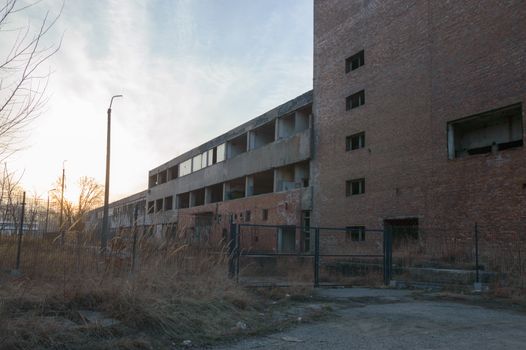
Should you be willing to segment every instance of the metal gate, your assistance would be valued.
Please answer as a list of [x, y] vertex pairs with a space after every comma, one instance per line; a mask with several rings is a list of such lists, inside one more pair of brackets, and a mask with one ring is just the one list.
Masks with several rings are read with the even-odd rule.
[[231, 224], [229, 246], [229, 275], [242, 284], [258, 286], [286, 286], [297, 285], [336, 286], [388, 284], [391, 278], [391, 243], [390, 236], [385, 230], [373, 230], [360, 227], [331, 228], [327, 227], [306, 227], [286, 225]]

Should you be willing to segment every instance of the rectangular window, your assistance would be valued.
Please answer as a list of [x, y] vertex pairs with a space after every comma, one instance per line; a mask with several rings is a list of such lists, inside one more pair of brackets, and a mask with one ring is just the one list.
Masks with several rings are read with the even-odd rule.
[[346, 194], [347, 198], [349, 196], [363, 194], [365, 191], [365, 180], [366, 179], [362, 178], [361, 179], [357, 179], [351, 180], [346, 181]]
[[157, 185], [157, 174], [156, 174], [149, 176], [149, 188], [151, 188]]
[[479, 114], [448, 123], [448, 157], [451, 159], [465, 156], [495, 152], [511, 148], [524, 146], [523, 145], [522, 104], [517, 104]]
[[349, 239], [353, 241], [365, 241], [365, 226], [348, 226], [346, 229], [346, 239], [349, 240]]
[[268, 219], [268, 209], [262, 209], [262, 219], [263, 221], [267, 221]]
[[245, 213], [245, 220], [246, 222], [250, 222], [251, 218], [251, 211], [247, 210]]
[[364, 65], [364, 50], [361, 50], [361, 51], [347, 58], [345, 64], [346, 69], [346, 73], [350, 73], [349, 72], [358, 68]]
[[158, 173], [158, 184], [162, 184], [166, 183], [167, 179], [167, 172], [168, 171], [164, 170]]
[[154, 208], [155, 202], [153, 201], [149, 201], [148, 203], [148, 207], [147, 211], [149, 215], [150, 214], [154, 212]]
[[178, 165], [177, 165], [170, 167], [168, 170], [168, 180], [172, 180], [177, 178], [178, 176]]
[[216, 162], [218, 163], [224, 161], [226, 157], [225, 150], [226, 152], [226, 144], [224, 143], [222, 144], [217, 146], [216, 155]]
[[359, 149], [365, 147], [365, 132], [361, 132], [361, 133], [354, 134], [346, 137], [346, 151], [349, 151]]
[[155, 211], [158, 212], [162, 210], [163, 210], [163, 198], [159, 198], [161, 199], [157, 199], [156, 202], [155, 207]]
[[351, 95], [346, 98], [346, 110], [348, 110], [356, 108], [364, 104], [365, 102], [365, 94], [364, 90], [362, 90], [358, 92]]
[[207, 155], [208, 166], [215, 164], [214, 155], [214, 149], [209, 149]]
[[190, 174], [192, 171], [192, 159], [189, 159], [179, 164], [179, 176], [184, 176]]
[[198, 155], [193, 157], [192, 162], [192, 172], [194, 172], [200, 170], [202, 165], [202, 155], [200, 154]]
[[169, 196], [164, 199], [164, 209], [165, 211], [174, 209], [173, 208], [173, 196]]
[[207, 166], [207, 153], [209, 152], [205, 152], [201, 154], [201, 168], [206, 168]]

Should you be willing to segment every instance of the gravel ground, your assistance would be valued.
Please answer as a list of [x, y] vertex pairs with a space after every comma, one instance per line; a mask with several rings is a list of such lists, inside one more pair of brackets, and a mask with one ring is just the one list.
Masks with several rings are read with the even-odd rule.
[[328, 300], [338, 301], [341, 306], [335, 311], [334, 316], [325, 321], [301, 325], [283, 332], [261, 337], [245, 339], [236, 344], [215, 348], [220, 349], [344, 349], [520, 349], [526, 349], [526, 315], [515, 311], [489, 309], [478, 306], [442, 301], [422, 301], [414, 299], [408, 291], [381, 289], [329, 289], [319, 291], [320, 296]]

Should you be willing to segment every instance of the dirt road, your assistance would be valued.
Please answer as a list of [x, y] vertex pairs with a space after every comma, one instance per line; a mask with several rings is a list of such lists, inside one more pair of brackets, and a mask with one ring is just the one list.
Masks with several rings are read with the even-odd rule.
[[283, 332], [267, 336], [247, 339], [232, 345], [220, 347], [215, 349], [307, 349], [444, 349], [526, 349], [526, 314], [507, 310], [491, 309], [460, 303], [442, 301], [416, 300], [409, 291], [364, 289], [347, 289], [321, 290], [319, 295], [327, 300], [340, 300], [334, 317], [327, 320], [309, 324], [303, 324]]

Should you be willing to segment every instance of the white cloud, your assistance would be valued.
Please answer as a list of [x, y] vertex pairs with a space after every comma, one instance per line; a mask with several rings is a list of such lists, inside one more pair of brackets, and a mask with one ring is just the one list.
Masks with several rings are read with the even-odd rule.
[[[222, 52], [214, 56], [208, 48], [218, 43], [208, 43], [206, 31], [196, 17], [194, 2], [182, 1], [164, 3], [163, 9], [171, 19], [161, 26], [155, 23], [151, 2], [106, 0], [94, 5], [72, 1], [68, 2], [57, 31], [66, 30], [62, 49], [50, 62], [55, 72], [50, 83], [52, 94], [47, 113], [34, 124], [27, 144], [31, 147], [15, 156], [13, 166], [26, 169], [24, 183], [43, 194], [60, 174], [62, 160], [67, 159], [67, 174], [71, 180], [86, 175], [103, 182], [106, 132], [106, 109], [112, 94], [124, 94], [124, 98], [115, 102], [113, 110], [111, 191], [113, 200], [145, 188], [148, 170], [209, 139], [310, 89], [312, 77], [312, 56], [304, 47], [311, 44], [310, 11], [301, 2], [293, 8], [297, 16], [273, 13], [261, 21], [261, 28], [250, 47], [241, 47], [235, 52]], [[244, 28], [240, 28], [230, 35], [243, 36]], [[155, 34], [160, 28], [159, 41], [155, 41]]]

